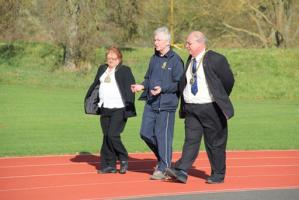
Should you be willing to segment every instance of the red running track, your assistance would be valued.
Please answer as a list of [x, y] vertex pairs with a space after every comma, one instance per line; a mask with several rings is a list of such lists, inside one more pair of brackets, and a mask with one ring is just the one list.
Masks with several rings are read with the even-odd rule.
[[[170, 195], [209, 192], [234, 191], [264, 189], [299, 188], [299, 150], [291, 150], [289, 151], [233, 151], [227, 152], [227, 175], [224, 184], [209, 185], [205, 183], [205, 178], [209, 175], [210, 169], [206, 154], [201, 152], [193, 167], [189, 172], [189, 176], [187, 184], [171, 182], [149, 180], [149, 176], [153, 172], [153, 168], [156, 164], [153, 155], [149, 153], [141, 154], [130, 154], [129, 167], [127, 174], [96, 174], [96, 168], [99, 163], [99, 157], [94, 155], [74, 155], [56, 156], [18, 157], [0, 158], [0, 200], [11, 200], [20, 199], [25, 200], [44, 199], [66, 200], [70, 199], [75, 200], [77, 199], [88, 200], [115, 199], [163, 195]], [[175, 152], [172, 160], [177, 160], [181, 154]]]

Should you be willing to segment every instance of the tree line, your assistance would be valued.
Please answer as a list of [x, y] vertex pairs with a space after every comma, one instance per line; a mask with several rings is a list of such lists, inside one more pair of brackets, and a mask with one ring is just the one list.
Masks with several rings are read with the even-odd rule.
[[63, 49], [63, 65], [67, 68], [72, 69], [88, 67], [96, 48], [110, 45], [147, 47], [152, 45], [152, 34], [157, 27], [166, 26], [171, 29], [173, 45], [182, 46], [187, 33], [193, 30], [201, 30], [206, 34], [209, 40], [209, 45], [213, 47], [240, 48], [290, 48], [299, 46], [299, 0], [150, 0], [146, 1], [138, 0], [12, 0], [0, 0], [0, 40], [8, 43], [15, 40], [44, 41], [50, 42]]

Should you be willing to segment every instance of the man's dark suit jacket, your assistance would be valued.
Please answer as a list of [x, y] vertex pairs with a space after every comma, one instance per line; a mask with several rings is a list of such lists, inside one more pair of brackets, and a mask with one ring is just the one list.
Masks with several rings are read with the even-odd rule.
[[[135, 103], [135, 94], [131, 92], [130, 85], [135, 84], [135, 80], [133, 75], [129, 67], [121, 64], [120, 64], [116, 67], [115, 72], [115, 78], [121, 94], [125, 107], [125, 118], [136, 116], [136, 111], [134, 101]], [[101, 114], [101, 110], [98, 106], [99, 98], [99, 93], [100, 81], [99, 79], [106, 70], [108, 66], [109, 65], [105, 64], [99, 67], [95, 78], [94, 81], [88, 90], [84, 100], [84, 105], [85, 113], [88, 114], [92, 114], [99, 115]]]
[[[233, 118], [234, 112], [233, 106], [229, 98], [231, 92], [234, 84], [234, 77], [227, 60], [224, 56], [220, 54], [210, 50], [205, 53], [203, 61], [203, 67], [207, 83], [210, 91], [213, 96], [214, 100], [228, 120], [232, 116]], [[192, 57], [190, 55], [186, 64], [185, 70], [179, 85], [180, 93], [182, 96], [181, 100], [181, 104], [179, 113], [181, 118], [184, 118], [185, 116], [184, 106], [185, 104], [183, 96], [183, 91], [187, 83], [186, 76], [186, 72]]]

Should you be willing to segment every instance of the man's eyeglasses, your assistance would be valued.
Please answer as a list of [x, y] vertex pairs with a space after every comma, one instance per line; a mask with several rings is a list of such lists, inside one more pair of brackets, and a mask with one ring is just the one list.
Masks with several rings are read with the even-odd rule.
[[186, 46], [190, 46], [194, 43], [190, 42], [186, 42], [185, 44]]
[[203, 41], [199, 40], [194, 40], [196, 41], [188, 42], [188, 40], [185, 44], [185, 46], [190, 46], [197, 42], [197, 43], [201, 43]]

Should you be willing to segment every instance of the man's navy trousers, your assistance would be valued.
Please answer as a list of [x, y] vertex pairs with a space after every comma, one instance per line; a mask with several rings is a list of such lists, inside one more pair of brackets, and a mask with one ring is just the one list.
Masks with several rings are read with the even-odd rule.
[[158, 162], [157, 167], [159, 171], [165, 171], [166, 168], [171, 166], [172, 154], [172, 146], [174, 129], [175, 115], [175, 111], [161, 111], [152, 109], [151, 105], [146, 103], [144, 109], [141, 130], [141, 137], [146, 143], [149, 147], [154, 153], [157, 158]]

